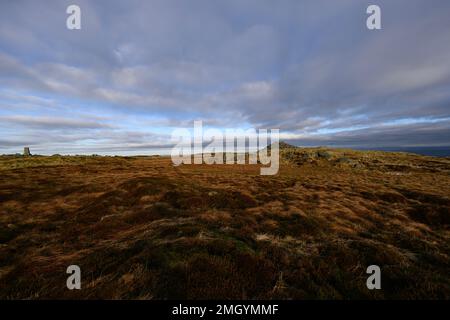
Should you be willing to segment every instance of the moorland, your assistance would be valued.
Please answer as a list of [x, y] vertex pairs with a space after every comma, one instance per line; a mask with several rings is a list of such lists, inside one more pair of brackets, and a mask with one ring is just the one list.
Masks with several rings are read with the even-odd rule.
[[[31, 157], [0, 156], [0, 299], [7, 299], [256, 299], [425, 299], [450, 298], [450, 158], [437, 158], [404, 153], [321, 148], [298, 148], [282, 145], [279, 174], [272, 176], [260, 176], [259, 165], [189, 165], [173, 166], [170, 157], [35, 156]], [[366, 268], [374, 264], [380, 266], [382, 273], [382, 290], [368, 290]], [[66, 268], [74, 264], [80, 266], [82, 274], [82, 290], [68, 290]]]

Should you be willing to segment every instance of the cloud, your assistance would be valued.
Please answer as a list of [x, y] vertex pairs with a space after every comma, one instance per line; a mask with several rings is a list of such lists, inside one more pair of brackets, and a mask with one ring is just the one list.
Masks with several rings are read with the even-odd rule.
[[90, 129], [111, 128], [112, 126], [107, 124], [103, 124], [98, 122], [85, 119], [81, 120], [69, 119], [63, 118], [41, 117], [37, 117], [23, 116], [18, 115], [14, 116], [6, 116], [0, 117], [0, 121], [8, 125], [19, 125], [23, 126], [27, 128], [37, 128], [49, 130], [70, 129]]
[[[449, 143], [447, 133], [442, 125], [450, 115], [450, 21], [447, 15], [450, 5], [449, 1], [437, 0], [431, 5], [426, 0], [400, 1], [378, 1], [382, 11], [382, 30], [369, 31], [365, 26], [367, 4], [357, 0], [331, 1], [239, 1], [213, 2], [204, 0], [187, 3], [183, 1], [109, 1], [107, 7], [98, 2], [83, 0], [77, 1], [82, 10], [82, 31], [70, 31], [65, 28], [65, 9], [71, 1], [61, 1], [42, 4], [29, 0], [3, 3], [0, 13], [0, 113], [0, 132], [6, 141], [16, 141], [16, 133], [26, 131], [29, 139], [36, 139], [43, 147], [47, 142], [38, 139], [43, 130], [57, 131], [68, 149], [71, 143], [80, 143], [77, 150], [93, 147], [79, 137], [91, 137], [93, 129], [97, 131], [95, 147], [123, 150], [124, 135], [134, 132], [147, 132], [163, 142], [175, 126], [192, 126], [192, 120], [203, 120], [207, 125], [218, 128], [243, 127], [279, 128], [287, 137], [301, 137], [298, 144], [378, 145], [382, 143], [405, 145]], [[436, 119], [440, 121], [422, 121], [419, 129], [417, 122], [421, 119]], [[406, 118], [411, 124], [401, 124]]]

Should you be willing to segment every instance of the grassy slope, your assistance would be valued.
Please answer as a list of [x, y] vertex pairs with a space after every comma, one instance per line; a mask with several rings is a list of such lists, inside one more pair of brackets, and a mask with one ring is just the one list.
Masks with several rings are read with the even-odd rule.
[[[173, 168], [169, 158], [71, 157], [0, 158], [0, 298], [299, 298], [450, 298], [450, 278], [448, 272], [450, 264], [450, 160], [397, 153], [283, 148], [280, 173], [276, 176], [260, 176], [258, 165], [186, 165]], [[79, 264], [82, 271], [82, 290], [67, 291], [65, 270], [69, 264]], [[382, 270], [382, 290], [370, 291], [365, 287], [367, 265], [378, 264]]]

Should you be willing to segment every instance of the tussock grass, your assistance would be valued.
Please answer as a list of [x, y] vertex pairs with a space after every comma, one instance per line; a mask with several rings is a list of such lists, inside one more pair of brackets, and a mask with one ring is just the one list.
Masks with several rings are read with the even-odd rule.
[[[259, 165], [185, 165], [175, 168], [168, 157], [0, 157], [0, 298], [41, 299], [51, 298], [164, 299], [385, 299], [450, 298], [450, 232], [449, 228], [450, 160], [402, 153], [366, 152], [340, 149], [312, 148], [305, 149], [281, 145], [281, 169], [277, 176], [259, 176]], [[69, 264], [78, 264], [82, 270], [82, 291], [67, 291], [65, 270]], [[378, 264], [382, 270], [382, 291], [370, 291], [365, 287], [367, 265]]]

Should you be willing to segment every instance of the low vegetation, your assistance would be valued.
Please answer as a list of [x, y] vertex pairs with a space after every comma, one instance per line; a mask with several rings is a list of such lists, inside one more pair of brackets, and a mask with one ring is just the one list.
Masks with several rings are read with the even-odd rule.
[[[121, 299], [385, 299], [450, 298], [450, 159], [427, 157], [410, 154], [313, 148], [305, 149], [282, 145], [280, 173], [275, 176], [259, 176], [259, 165], [183, 165], [175, 168], [168, 157], [0, 157], [0, 299], [92, 298]], [[66, 267], [73, 264], [80, 265], [82, 272], [82, 290], [66, 289]], [[382, 272], [382, 290], [368, 290], [366, 268], [373, 264], [380, 265]]]

